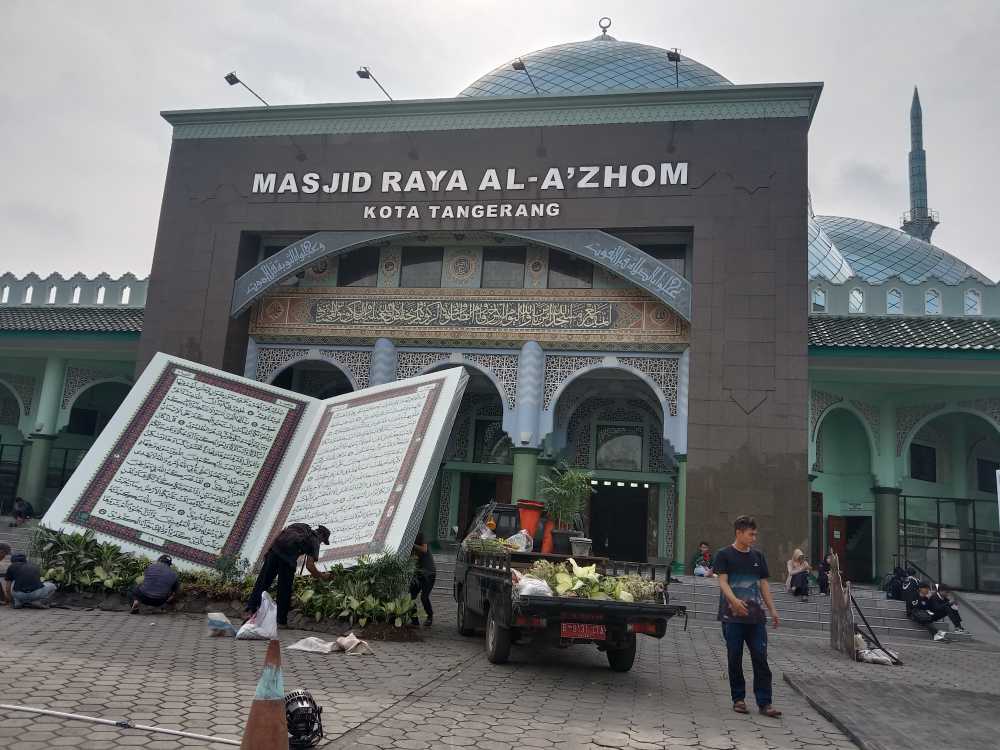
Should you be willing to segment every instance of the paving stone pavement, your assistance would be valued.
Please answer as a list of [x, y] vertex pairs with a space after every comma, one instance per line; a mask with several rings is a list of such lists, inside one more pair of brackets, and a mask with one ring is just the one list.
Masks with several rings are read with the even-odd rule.
[[[486, 662], [482, 638], [465, 639], [454, 633], [452, 604], [437, 592], [437, 623], [420, 643], [374, 643], [375, 656], [320, 655], [283, 651], [285, 689], [308, 688], [323, 707], [330, 747], [424, 748], [471, 747], [499, 750], [506, 748], [695, 748], [763, 750], [817, 747], [853, 748], [849, 738], [780, 680], [784, 674], [882, 681], [901, 689], [930, 682], [941, 688], [964, 688], [1000, 694], [1000, 652], [962, 644], [900, 643], [907, 666], [893, 668], [853, 664], [830, 650], [824, 637], [779, 631], [771, 637], [770, 656], [775, 675], [776, 703], [786, 712], [782, 720], [732, 714], [725, 675], [725, 656], [716, 624], [672, 622], [663, 641], [642, 636], [635, 669], [623, 675], [609, 671], [605, 658], [589, 645], [564, 650], [515, 647], [512, 663], [500, 666]], [[133, 616], [95, 611], [0, 609], [0, 680], [5, 687], [0, 701], [167, 727], [238, 740], [252, 699], [266, 644], [208, 637], [201, 617], [178, 615]], [[152, 750], [189, 747], [222, 748], [226, 745], [0, 710], [0, 746], [20, 750], [66, 746], [84, 748], [146, 747]], [[287, 645], [308, 633], [283, 630], [281, 640]]]
[[[951, 747], [966, 750], [996, 750], [998, 695], [966, 690], [941, 689], [934, 685], [926, 685], [916, 692], [906, 685], [879, 682], [792, 676], [785, 677], [822, 712], [828, 714], [867, 750], [908, 750], [914, 747]], [[918, 728], [911, 719], [913, 715], [935, 717]]]

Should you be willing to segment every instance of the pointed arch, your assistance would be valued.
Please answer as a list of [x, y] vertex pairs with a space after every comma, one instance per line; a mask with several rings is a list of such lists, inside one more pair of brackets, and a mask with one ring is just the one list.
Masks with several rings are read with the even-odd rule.
[[810, 441], [814, 456], [821, 434], [823, 423], [829, 415], [838, 410], [846, 411], [853, 415], [860, 423], [868, 440], [869, 458], [870, 468], [873, 474], [877, 474], [879, 450], [878, 442], [871, 425], [865, 415], [848, 400], [844, 400], [832, 404], [822, 411], [818, 417]]
[[[691, 283], [668, 265], [629, 243], [600, 230], [538, 230], [534, 231], [491, 231], [494, 235], [512, 238], [546, 246], [577, 256], [605, 269], [653, 295], [689, 323], [691, 316]], [[231, 307], [231, 317], [237, 317], [256, 300], [282, 281], [324, 257], [337, 257], [364, 245], [414, 235], [418, 232], [322, 231], [294, 242], [258, 264], [236, 280]]]

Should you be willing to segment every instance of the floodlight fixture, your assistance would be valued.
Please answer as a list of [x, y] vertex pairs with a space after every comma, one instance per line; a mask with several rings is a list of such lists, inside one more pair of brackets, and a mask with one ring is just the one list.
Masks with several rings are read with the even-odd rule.
[[375, 81], [375, 83], [386, 97], [391, 101], [394, 100], [382, 85], [367, 66], [361, 66], [356, 72], [357, 76], [362, 79]]
[[267, 107], [271, 106], [265, 100], [238, 77], [235, 71], [232, 71], [224, 76], [225, 81], [231, 86], [239, 84], [245, 88]]
[[679, 87], [679, 63], [681, 58], [678, 47], [667, 51], [667, 57], [668, 61], [673, 62], [675, 67], [675, 87]]
[[522, 58], [518, 58], [511, 63], [512, 67], [515, 71], [521, 71], [525, 73], [536, 95], [540, 95], [540, 92], [534, 82]]

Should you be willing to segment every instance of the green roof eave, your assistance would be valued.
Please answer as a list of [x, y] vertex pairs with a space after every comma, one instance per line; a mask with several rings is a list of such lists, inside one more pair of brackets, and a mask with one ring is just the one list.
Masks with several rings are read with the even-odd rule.
[[811, 357], [860, 357], [954, 359], [979, 360], [1000, 360], [1000, 350], [991, 349], [957, 348], [953, 349], [909, 347], [840, 347], [814, 346], [810, 345], [807, 353]]
[[708, 120], [729, 120], [801, 117], [811, 121], [823, 87], [823, 83], [787, 83], [658, 90], [651, 91], [550, 96], [479, 97], [192, 110], [165, 111], [160, 114], [173, 126], [174, 140], [221, 138], [404, 132], [552, 126], [562, 126]]

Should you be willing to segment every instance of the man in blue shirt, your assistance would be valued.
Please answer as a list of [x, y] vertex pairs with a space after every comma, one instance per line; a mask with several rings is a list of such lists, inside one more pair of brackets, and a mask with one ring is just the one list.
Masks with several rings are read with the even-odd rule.
[[729, 678], [734, 711], [745, 714], [749, 712], [745, 703], [746, 687], [742, 664], [744, 642], [749, 649], [754, 673], [753, 689], [759, 712], [763, 715], [777, 718], [782, 713], [772, 706], [772, 676], [767, 660], [767, 637], [765, 607], [771, 616], [773, 627], [779, 627], [779, 617], [774, 605], [768, 582], [769, 572], [764, 554], [752, 548], [757, 536], [756, 521], [750, 516], [740, 516], [734, 521], [735, 539], [733, 543], [717, 552], [714, 561], [713, 570], [719, 576], [720, 594], [718, 618], [721, 622], [727, 650]]
[[161, 555], [156, 562], [149, 565], [145, 571], [142, 583], [132, 591], [132, 602], [131, 613], [136, 615], [139, 611], [140, 603], [148, 606], [161, 607], [173, 599], [179, 589], [179, 577], [172, 567], [172, 559], [167, 555]]

